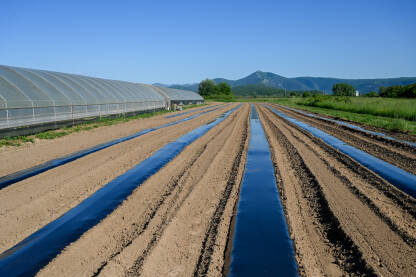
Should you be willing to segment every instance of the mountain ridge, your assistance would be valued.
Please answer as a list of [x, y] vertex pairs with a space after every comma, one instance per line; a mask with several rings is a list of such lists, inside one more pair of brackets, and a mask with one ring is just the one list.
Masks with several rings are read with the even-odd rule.
[[[318, 90], [330, 94], [332, 93], [332, 86], [337, 83], [346, 83], [352, 85], [362, 93], [367, 93], [371, 91], [378, 91], [380, 86], [386, 87], [396, 85], [407, 85], [412, 83], [416, 83], [416, 77], [381, 78], [368, 79], [347, 79], [328, 77], [311, 77], [309, 76], [288, 78], [271, 72], [265, 72], [258, 70], [245, 77], [236, 80], [232, 80], [223, 78], [217, 78], [213, 79], [217, 84], [221, 82], [226, 82], [232, 87], [237, 87], [249, 85], [258, 85], [289, 90], [297, 91]], [[199, 83], [185, 84], [179, 84], [167, 85], [158, 83], [157, 85], [167, 86], [167, 87], [190, 90], [197, 91]]]

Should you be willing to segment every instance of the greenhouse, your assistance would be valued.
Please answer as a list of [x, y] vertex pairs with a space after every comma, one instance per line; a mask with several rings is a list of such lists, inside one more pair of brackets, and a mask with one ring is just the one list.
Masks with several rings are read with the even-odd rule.
[[202, 102], [203, 98], [196, 93], [191, 91], [177, 90], [130, 82], [112, 80], [40, 70], [21, 68], [0, 65], [0, 129], [29, 126], [67, 121], [73, 121], [86, 118], [132, 113], [170, 108], [170, 103], [180, 103], [184, 104]]
[[198, 94], [192, 91], [176, 89], [164, 87], [155, 86], [156, 90], [157, 89], [163, 94], [170, 100], [169, 107], [171, 104], [175, 104], [184, 105], [193, 103], [196, 104], [202, 103], [204, 99]]

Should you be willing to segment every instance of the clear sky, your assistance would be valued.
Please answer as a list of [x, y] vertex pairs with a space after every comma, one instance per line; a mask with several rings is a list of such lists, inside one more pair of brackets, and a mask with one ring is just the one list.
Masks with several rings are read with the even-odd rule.
[[179, 1], [129, 1], [27, 0], [0, 0], [0, 64], [82, 74], [99, 77], [149, 83], [157, 82], [170, 83], [197, 82], [204, 78], [222, 77], [232, 79], [241, 78], [257, 70], [273, 72], [287, 77], [314, 76], [353, 78], [416, 77], [416, 0], [365, 0], [241, 1]]

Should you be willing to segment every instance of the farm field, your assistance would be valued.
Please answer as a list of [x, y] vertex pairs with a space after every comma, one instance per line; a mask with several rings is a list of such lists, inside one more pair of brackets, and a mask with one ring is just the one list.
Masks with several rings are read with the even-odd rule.
[[302, 105], [350, 112], [395, 118], [403, 119], [412, 121], [416, 120], [416, 111], [414, 108], [416, 100], [411, 98], [394, 98], [372, 97], [329, 97], [327, 96], [316, 99], [310, 98], [303, 99], [298, 103]]
[[[283, 254], [293, 259], [294, 269], [301, 276], [416, 276], [416, 175], [416, 147], [401, 140], [412, 140], [412, 135], [389, 133], [397, 141], [348, 128], [317, 118], [312, 117], [275, 103], [230, 103], [202, 111], [190, 108], [188, 113], [169, 118], [164, 115], [107, 126], [50, 140], [44, 140], [18, 147], [4, 147], [0, 149], [0, 177], [26, 170], [81, 150], [151, 128], [151, 131], [9, 184], [0, 189], [0, 275], [10, 269], [10, 276], [28, 275], [49, 276], [225, 276], [248, 276], [232, 267], [243, 255], [251, 257], [248, 267], [255, 268], [258, 257], [248, 249], [235, 251], [235, 246], [246, 243], [239, 241], [242, 224], [238, 216], [246, 198], [241, 199], [240, 192], [249, 172], [252, 186], [262, 186], [264, 182], [256, 181], [256, 170], [246, 168], [251, 156], [256, 157], [253, 127], [257, 121], [257, 132], [264, 133], [269, 151], [271, 169], [274, 174], [277, 192], [270, 191], [280, 204], [287, 234], [271, 237], [270, 245], [282, 241], [288, 242], [288, 250], [277, 249], [270, 259]], [[45, 244], [47, 240], [61, 238], [59, 231], [51, 231], [40, 248], [21, 242], [52, 224], [64, 220], [69, 213], [94, 197], [120, 177], [128, 175], [131, 180], [142, 171], [134, 169], [156, 157], [164, 161], [142, 179], [134, 181], [135, 186], [93, 224], [86, 220], [88, 227], [75, 229], [79, 234], [67, 239], [63, 246], [31, 268], [18, 255], [27, 249], [42, 256], [53, 244]], [[315, 128], [391, 167], [392, 171], [379, 172], [306, 130], [302, 124]], [[277, 261], [264, 265], [259, 271], [277, 267]], [[103, 197], [97, 208], [113, 201]], [[255, 239], [262, 231], [255, 231], [252, 243], [265, 243]], [[122, 179], [115, 188], [123, 188], [128, 179]], [[244, 208], [255, 215], [256, 205]], [[257, 194], [251, 193], [243, 197], [255, 198]], [[117, 189], [108, 194], [117, 194]]]
[[359, 123], [370, 127], [381, 128], [394, 133], [401, 133], [413, 135], [412, 140], [416, 141], [416, 108], [416, 100], [411, 98], [407, 99], [374, 97], [342, 97], [322, 96], [316, 98], [312, 97], [302, 98], [258, 98], [256, 99], [242, 98], [238, 100], [243, 101], [271, 102], [302, 109], [309, 111]]

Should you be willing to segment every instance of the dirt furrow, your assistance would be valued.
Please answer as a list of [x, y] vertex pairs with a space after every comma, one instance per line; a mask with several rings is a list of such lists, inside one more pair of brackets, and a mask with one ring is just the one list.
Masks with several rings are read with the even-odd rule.
[[[297, 256], [301, 270], [306, 275], [313, 275], [316, 265], [321, 265], [320, 270], [326, 275], [337, 275], [336, 270], [355, 275], [370, 275], [374, 272], [379, 275], [394, 276], [410, 276], [415, 274], [414, 266], [416, 259], [414, 248], [410, 245], [378, 215], [356, 194], [351, 191], [345, 180], [359, 188], [370, 188], [371, 184], [348, 167], [341, 163], [333, 157], [329, 157], [316, 142], [283, 120], [263, 108], [261, 113], [263, 118], [268, 124], [267, 132], [275, 154], [276, 164], [279, 168], [284, 189], [284, 203], [295, 244]], [[393, 211], [404, 216], [401, 228], [408, 226], [408, 234], [414, 236], [414, 218], [391, 202]], [[318, 255], [327, 252], [324, 247], [329, 248], [332, 258]], [[307, 222], [309, 216], [312, 220], [312, 228]], [[289, 166], [284, 161], [280, 156], [286, 156]], [[296, 171], [295, 176], [289, 176], [292, 170]], [[314, 242], [314, 238], [318, 238], [318, 243]], [[364, 194], [370, 190], [362, 190]], [[311, 233], [313, 238], [307, 238]], [[315, 235], [320, 232], [323, 236]], [[375, 204], [380, 205], [381, 200]], [[333, 169], [338, 169], [338, 174]], [[395, 218], [397, 224], [399, 219]]]
[[[0, 164], [0, 177], [25, 169], [35, 166], [48, 161], [54, 159], [112, 140], [133, 134], [142, 130], [158, 126], [184, 118], [190, 116], [195, 113], [192, 113], [172, 118], [165, 118], [166, 114], [159, 115], [149, 118], [134, 120], [109, 126], [104, 126], [94, 129], [71, 134], [66, 136], [50, 140], [43, 140], [35, 139], [35, 143], [30, 143], [17, 147], [4, 147], [0, 148], [0, 161], [7, 161]], [[200, 107], [197, 107], [189, 110], [189, 111], [197, 109]]]
[[135, 165], [149, 156], [165, 144], [220, 115], [224, 111], [216, 111], [185, 123], [159, 130], [97, 152], [62, 166], [12, 185], [0, 191], [0, 224], [2, 228], [0, 235], [0, 252], [4, 251], [51, 221], [57, 218], [71, 208], [75, 206], [111, 180], [124, 173]]
[[[59, 274], [61, 276], [86, 276], [97, 275], [99, 269], [99, 275], [119, 276], [127, 274], [129, 269], [154, 240], [159, 241], [160, 234], [164, 237], [164, 226], [171, 227], [171, 217], [176, 218], [177, 209], [181, 210], [181, 201], [185, 199], [182, 207], [187, 206], [188, 198], [193, 195], [196, 187], [192, 188], [193, 179], [198, 184], [199, 175], [204, 174], [206, 167], [210, 165], [212, 157], [221, 149], [224, 139], [230, 137], [230, 131], [235, 129], [234, 124], [241, 121], [242, 113], [248, 113], [246, 107], [237, 111], [235, 115], [230, 117], [189, 146], [178, 156], [144, 183], [125, 201], [111, 214], [99, 224], [84, 234], [80, 239], [69, 246], [38, 274], [47, 276]], [[160, 242], [155, 247], [151, 254], [156, 250]], [[195, 217], [187, 217], [189, 221]], [[147, 264], [146, 258], [143, 266]], [[177, 248], [173, 253], [178, 253]], [[169, 252], [168, 248], [164, 250]], [[190, 196], [186, 195], [190, 192]]]
[[[215, 231], [227, 232], [233, 210], [229, 207], [220, 219], [218, 217], [226, 198], [223, 191], [228, 189], [234, 174], [240, 181], [243, 171], [236, 172], [232, 171], [241, 167], [233, 167], [241, 152], [242, 145], [246, 144], [248, 108], [237, 124], [237, 128], [231, 133], [224, 146], [217, 154], [212, 162], [204, 172], [203, 178], [197, 182], [195, 188], [168, 227], [152, 252], [146, 259], [140, 272], [144, 276], [190, 276], [195, 273], [198, 261], [204, 252], [203, 247], [209, 246], [210, 242], [205, 240], [209, 236], [216, 237]], [[221, 275], [223, 254], [226, 246], [226, 241], [223, 237], [217, 241], [217, 245], [221, 250], [216, 249], [215, 256], [210, 257], [217, 268], [216, 274]], [[215, 226], [211, 225], [212, 219], [225, 221], [225, 225], [220, 229], [215, 230]], [[235, 192], [228, 199], [232, 207], [236, 200]], [[203, 256], [209, 258], [209, 254]]]
[[[237, 202], [238, 195], [241, 182], [242, 174], [238, 174], [244, 171], [244, 167], [246, 155], [246, 151], [248, 146], [248, 120], [243, 135], [242, 142], [238, 153], [234, 160], [228, 180], [214, 213], [210, 221], [209, 227], [205, 235], [197, 265], [194, 272], [194, 276], [221, 276], [226, 257], [225, 256], [227, 240], [230, 234], [232, 219], [230, 215], [234, 213]], [[231, 197], [234, 201], [229, 201]]]
[[381, 141], [374, 136], [370, 137], [360, 132], [355, 131], [345, 127], [318, 119], [309, 117], [277, 105], [272, 105], [277, 109], [282, 111], [290, 116], [307, 123], [328, 133], [336, 137], [357, 148], [369, 153], [374, 156], [375, 156], [414, 174], [416, 173], [416, 149], [413, 147], [396, 143], [389, 143], [385, 140]]
[[[414, 246], [416, 242], [416, 228], [415, 224], [416, 214], [416, 199], [404, 193], [371, 171], [347, 156], [329, 146], [309, 133], [288, 122], [288, 126], [294, 127], [291, 128], [284, 125], [288, 132], [317, 155], [321, 156], [323, 161], [331, 170], [363, 203], [368, 206], [389, 225], [391, 229], [399, 234], [409, 245]], [[297, 130], [308, 139], [307, 143], [294, 133]], [[274, 119], [279, 117], [267, 110]], [[345, 177], [345, 173], [349, 175], [349, 179]], [[341, 164], [334, 162], [334, 159], [340, 162]], [[355, 172], [350, 175], [349, 171]], [[313, 141], [315, 143], [310, 143], [309, 140]]]
[[[390, 199], [380, 202], [381, 198], [384, 198], [381, 193], [373, 190], [375, 189], [367, 185], [361, 184], [361, 187], [356, 184], [360, 184], [360, 180], [351, 175], [348, 179], [342, 172], [343, 168], [339, 170], [330, 164], [327, 160], [328, 157], [324, 157], [306, 142], [291, 132], [291, 133], [299, 142], [304, 144], [316, 155], [321, 158], [324, 163], [350, 190], [353, 193], [366, 205], [370, 207], [373, 211], [376, 214], [394, 231], [398, 233], [406, 243], [413, 247], [416, 245], [415, 230], [414, 222], [413, 221], [414, 217], [412, 213], [408, 213], [405, 209], [401, 209], [395, 205]], [[332, 153], [335, 156], [339, 155], [338, 160], [342, 161], [346, 164], [356, 166], [354, 163], [345, 163], [350, 160], [338, 152], [335, 151], [331, 148], [323, 144], [318, 140], [319, 145], [325, 148], [328, 153]], [[380, 181], [376, 179], [374, 180], [367, 175], [360, 175], [372, 181]], [[376, 200], [381, 207], [377, 206], [372, 199]]]
[[[300, 274], [304, 276], [316, 276], [320, 275], [337, 276], [347, 273], [362, 274], [371, 272], [371, 268], [367, 268], [361, 257], [361, 254], [342, 230], [324, 198], [316, 179], [307, 166], [295, 147], [290, 142], [277, 126], [270, 120], [264, 111], [260, 110], [259, 116], [263, 122], [272, 150], [272, 157], [278, 173], [277, 178], [286, 215], [290, 233], [294, 243]], [[351, 261], [361, 266], [362, 270], [350, 267]]]
[[[388, 139], [381, 136], [377, 136], [368, 132], [359, 130], [354, 128], [350, 128], [346, 126], [345, 127], [350, 131], [361, 133], [364, 136], [384, 142], [390, 144], [395, 147], [403, 149], [408, 149], [409, 145], [406, 143], [400, 142], [400, 140], [410, 142], [416, 142], [416, 136], [410, 133], [406, 133], [398, 132], [393, 130], [389, 130], [361, 123], [355, 121], [337, 117], [338, 116], [332, 116], [325, 114], [318, 113], [302, 109], [303, 108], [295, 108], [293, 109], [308, 113], [318, 115], [318, 116], [332, 120], [335, 120], [351, 124], [364, 129], [371, 132], [378, 132], [386, 135], [395, 139], [395, 140]], [[290, 108], [280, 104], [271, 103], [272, 105], [285, 108], [290, 109]]]
[[[205, 168], [216, 155], [214, 148], [223, 147], [226, 139], [230, 134], [230, 131], [235, 128], [235, 121], [229, 121], [218, 133], [211, 137], [209, 141], [204, 145], [197, 149], [198, 154], [184, 170], [179, 176], [175, 177], [173, 185], [169, 184], [170, 188], [167, 194], [166, 192], [163, 201], [157, 207], [152, 209], [153, 211], [152, 215], [146, 223], [145, 229], [130, 241], [132, 245], [128, 248], [120, 250], [117, 256], [112, 257], [110, 261], [106, 262], [104, 266], [100, 268], [97, 272], [105, 276], [112, 276], [118, 269], [115, 265], [120, 264], [120, 261], [129, 261], [130, 265], [126, 265], [122, 268], [130, 268], [127, 272], [131, 275], [136, 275], [140, 270], [146, 257], [157, 243], [163, 232], [184, 202], [192, 191], [197, 181], [201, 179]], [[133, 262], [138, 253], [142, 254]], [[192, 178], [192, 183], [188, 180]]]

